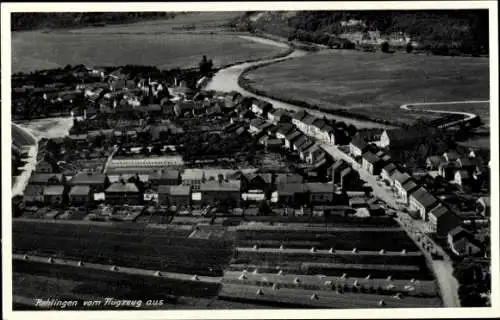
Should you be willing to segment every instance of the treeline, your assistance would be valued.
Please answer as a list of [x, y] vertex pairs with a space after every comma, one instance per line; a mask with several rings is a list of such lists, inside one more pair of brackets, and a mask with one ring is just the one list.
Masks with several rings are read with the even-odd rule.
[[286, 37], [290, 40], [297, 40], [316, 43], [336, 47], [342, 47], [346, 44], [337, 38], [341, 33], [379, 31], [381, 36], [403, 33], [419, 44], [418, 49], [425, 50], [435, 54], [468, 54], [475, 55], [489, 53], [489, 21], [488, 10], [428, 10], [426, 11], [301, 11], [293, 15], [286, 12], [266, 12], [264, 17], [253, 22], [249, 19], [252, 13], [248, 13], [233, 21], [233, 26], [241, 30], [250, 31], [257, 30]]
[[103, 26], [107, 24], [116, 24], [133, 22], [152, 19], [169, 19], [174, 17], [179, 13], [165, 12], [52, 12], [48, 13], [42, 12], [36, 12], [34, 13], [12, 13], [11, 18], [11, 27], [12, 31], [31, 30], [45, 28], [70, 28], [88, 26]]

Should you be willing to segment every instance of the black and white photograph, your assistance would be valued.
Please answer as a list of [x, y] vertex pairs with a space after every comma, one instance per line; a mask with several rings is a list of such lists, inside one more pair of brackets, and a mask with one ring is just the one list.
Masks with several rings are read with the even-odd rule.
[[498, 314], [498, 164], [498, 81], [498, 39], [497, 3], [491, 1], [397, 2], [316, 2], [310, 7], [300, 2], [222, 3], [120, 3], [2, 4], [2, 181], [12, 185], [2, 189], [2, 251], [4, 307], [12, 316], [24, 310], [36, 317], [48, 311], [65, 318], [77, 310], [79, 315], [141, 318], [141, 310], [168, 317], [169, 312], [189, 312], [193, 318], [268, 316], [291, 318], [310, 315], [313, 308], [330, 318], [343, 311], [360, 311], [359, 317], [376, 317], [377, 312], [394, 311], [393, 316], [450, 315], [442, 312], [454, 310], [454, 317]]

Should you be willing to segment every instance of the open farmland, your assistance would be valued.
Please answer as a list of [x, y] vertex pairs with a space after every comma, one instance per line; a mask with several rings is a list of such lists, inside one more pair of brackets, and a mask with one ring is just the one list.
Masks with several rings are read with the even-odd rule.
[[[399, 109], [400, 105], [408, 103], [472, 100], [489, 100], [489, 59], [480, 58], [431, 56], [418, 55], [371, 53], [348, 51], [329, 50], [324, 52], [285, 61], [257, 69], [243, 75], [252, 87], [273, 97], [290, 101], [301, 101], [327, 109], [344, 109], [350, 112], [369, 116], [377, 119], [410, 123], [420, 117], [435, 118], [437, 114], [415, 112]], [[474, 112], [472, 104], [463, 108], [471, 107], [470, 111]]]
[[[12, 33], [12, 71], [16, 72], [52, 68], [63, 67], [67, 64], [85, 64], [103, 66], [110, 66], [130, 64], [151, 65], [161, 68], [196, 67], [203, 54], [213, 60], [215, 68], [239, 62], [270, 57], [280, 54], [288, 49], [246, 39], [237, 35], [217, 34], [217, 30], [210, 32], [210, 26], [216, 28], [225, 23], [237, 13], [208, 13], [182, 15], [172, 20], [149, 21], [131, 24], [105, 26], [107, 27], [77, 29], [69, 31], [54, 30], [50, 32], [36, 31], [16, 32]], [[192, 27], [194, 23], [196, 29], [186, 32], [184, 27]]]
[[17, 253], [25, 253], [46, 256], [57, 256], [94, 263], [99, 263], [133, 267], [145, 269], [213, 276], [221, 275], [224, 267], [229, 261], [231, 254], [231, 242], [222, 240], [207, 240], [189, 238], [190, 230], [165, 230], [158, 228], [144, 228], [144, 225], [103, 225], [88, 223], [78, 223], [34, 221], [14, 221], [13, 226], [13, 251]]

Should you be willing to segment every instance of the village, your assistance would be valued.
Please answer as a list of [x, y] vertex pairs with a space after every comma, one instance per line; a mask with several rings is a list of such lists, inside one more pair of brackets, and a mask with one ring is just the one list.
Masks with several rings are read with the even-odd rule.
[[[40, 117], [72, 117], [73, 125], [67, 137], [39, 140], [36, 166], [22, 195], [13, 199], [14, 219], [77, 220], [93, 223], [109, 221], [166, 225], [188, 225], [237, 226], [245, 230], [255, 228], [252, 223], [260, 223], [263, 229], [288, 222], [317, 223], [354, 219], [394, 219], [409, 229], [425, 253], [435, 260], [442, 260], [446, 255], [457, 261], [469, 256], [481, 260], [489, 258], [489, 158], [476, 150], [458, 146], [448, 147], [410, 165], [397, 155], [417, 141], [429, 139], [430, 130], [415, 127], [383, 130], [359, 129], [344, 122], [313, 116], [305, 110], [297, 112], [276, 108], [270, 103], [234, 92], [224, 93], [203, 90], [204, 77], [190, 86], [180, 73], [165, 78], [154, 72], [125, 67], [112, 69], [86, 67], [82, 65], [48, 72], [33, 84], [25, 85], [27, 75], [13, 76], [13, 119], [32, 119], [34, 114]], [[22, 158], [27, 156], [22, 147], [14, 146], [13, 168], [22, 171]], [[382, 255], [388, 248], [372, 248]], [[265, 250], [255, 244], [254, 250]]]

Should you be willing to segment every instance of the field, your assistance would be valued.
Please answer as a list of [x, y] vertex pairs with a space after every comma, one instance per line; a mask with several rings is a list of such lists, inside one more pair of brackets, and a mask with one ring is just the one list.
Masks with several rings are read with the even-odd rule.
[[231, 251], [231, 244], [226, 241], [217, 241], [213, 239], [210, 241], [188, 238], [192, 230], [149, 228], [145, 230], [144, 225], [132, 224], [115, 225], [111, 224], [105, 225], [78, 223], [34, 221], [14, 221], [13, 226], [13, 251], [19, 253], [29, 253], [42, 256], [57, 256], [94, 263], [108, 264], [154, 270], [213, 276], [221, 275], [225, 264], [229, 262]]
[[[219, 67], [237, 62], [274, 56], [284, 51], [285, 49], [242, 38], [236, 35], [225, 35], [207, 33], [207, 25], [217, 26], [223, 23], [231, 17], [231, 13], [201, 13], [192, 15], [182, 16], [173, 20], [144, 22], [132, 24], [105, 26], [107, 27], [76, 29], [68, 32], [56, 30], [50, 32], [36, 31], [12, 33], [12, 72], [51, 68], [63, 67], [67, 64], [85, 64], [103, 66], [111, 66], [129, 64], [153, 65], [161, 68], [196, 67], [203, 54], [214, 61], [214, 67]], [[199, 22], [200, 28], [207, 34], [196, 33], [196, 30], [189, 33], [177, 28]]]
[[[436, 115], [405, 111], [400, 109], [400, 105], [407, 103], [473, 100], [489, 100], [489, 60], [480, 58], [427, 56], [421, 55], [370, 53], [347, 51], [326, 51], [321, 53], [313, 54], [267, 66], [244, 74], [253, 87], [275, 97], [301, 101], [327, 109], [343, 108], [352, 113], [367, 115], [373, 118], [410, 123], [421, 117], [436, 117]], [[472, 113], [475, 109], [474, 105], [463, 105], [464, 109], [469, 107]]]

